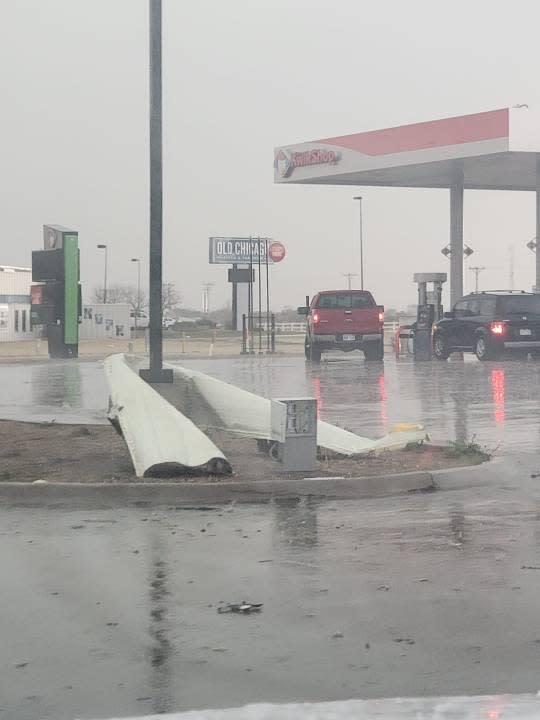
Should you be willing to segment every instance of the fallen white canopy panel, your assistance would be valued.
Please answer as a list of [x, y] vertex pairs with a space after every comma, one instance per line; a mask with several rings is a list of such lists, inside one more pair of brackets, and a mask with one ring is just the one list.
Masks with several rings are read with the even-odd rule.
[[[271, 426], [271, 400], [262, 397], [200, 372], [175, 365], [169, 365], [173, 370], [175, 376], [191, 382], [194, 388], [221, 420], [220, 429], [257, 439], [273, 440]], [[402, 448], [411, 442], [419, 442], [425, 439], [426, 433], [421, 425], [399, 425], [389, 434], [377, 440], [362, 437], [324, 421], [319, 420], [317, 424], [317, 443], [319, 447], [347, 456], [366, 454], [372, 452]]]
[[461, 720], [537, 720], [540, 716], [540, 696], [531, 694], [489, 696], [387, 699], [355, 700], [315, 703], [275, 704], [254, 704], [239, 708], [206, 710], [146, 716], [137, 720], [449, 720], [453, 718]]
[[207, 436], [179, 411], [165, 400], [126, 363], [123, 354], [109, 356], [105, 361], [105, 372], [110, 393], [110, 405], [109, 418], [115, 427], [119, 427], [128, 447], [138, 477], [165, 476], [197, 470], [218, 474], [228, 474], [232, 472], [230, 464], [222, 453]]

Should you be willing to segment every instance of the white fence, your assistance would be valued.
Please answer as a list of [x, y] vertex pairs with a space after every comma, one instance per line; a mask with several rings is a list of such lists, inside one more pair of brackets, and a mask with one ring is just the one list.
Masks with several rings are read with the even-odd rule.
[[[299, 322], [279, 322], [275, 324], [276, 333], [289, 333], [304, 334], [306, 331], [306, 323], [301, 321]], [[391, 335], [395, 334], [399, 323], [394, 321], [395, 322], [384, 322], [384, 331], [385, 335]], [[264, 331], [267, 329], [264, 321], [262, 325]]]

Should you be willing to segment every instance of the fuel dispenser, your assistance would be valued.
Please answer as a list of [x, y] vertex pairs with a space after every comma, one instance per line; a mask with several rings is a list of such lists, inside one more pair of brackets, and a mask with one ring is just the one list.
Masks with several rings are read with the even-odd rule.
[[[429, 361], [432, 357], [432, 325], [443, 317], [442, 296], [442, 285], [447, 279], [447, 273], [414, 273], [413, 280], [418, 286], [418, 301], [416, 327], [414, 334], [414, 359], [420, 361]], [[433, 284], [433, 289], [428, 290], [428, 284]]]
[[50, 358], [76, 358], [78, 354], [78, 326], [81, 321], [82, 310], [79, 262], [78, 232], [59, 225], [44, 225], [44, 250], [32, 251], [32, 281], [40, 284], [32, 288], [31, 316], [33, 325], [42, 325], [46, 327]]

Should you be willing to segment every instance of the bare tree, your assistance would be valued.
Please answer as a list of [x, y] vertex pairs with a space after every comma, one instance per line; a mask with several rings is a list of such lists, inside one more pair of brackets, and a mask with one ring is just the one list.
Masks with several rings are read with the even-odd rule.
[[182, 297], [178, 292], [174, 283], [168, 282], [162, 284], [162, 300], [163, 314], [166, 315], [171, 314], [174, 310], [178, 308], [182, 301]]
[[[136, 286], [113, 285], [107, 288], [107, 303], [125, 303], [130, 305], [133, 311], [139, 312], [147, 307], [147, 294], [141, 289], [139, 298]], [[95, 303], [103, 303], [104, 293], [102, 286], [94, 289], [94, 291], [91, 297], [91, 301]]]

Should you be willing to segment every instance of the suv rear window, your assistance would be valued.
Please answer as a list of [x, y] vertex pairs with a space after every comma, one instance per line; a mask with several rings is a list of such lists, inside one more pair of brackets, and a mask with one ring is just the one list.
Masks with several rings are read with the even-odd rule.
[[320, 296], [317, 304], [317, 308], [322, 309], [368, 309], [374, 307], [374, 301], [370, 294], [366, 293], [327, 293]]
[[498, 308], [499, 312], [506, 314], [533, 314], [540, 315], [540, 295], [515, 295], [499, 297], [498, 302], [499, 303]]

